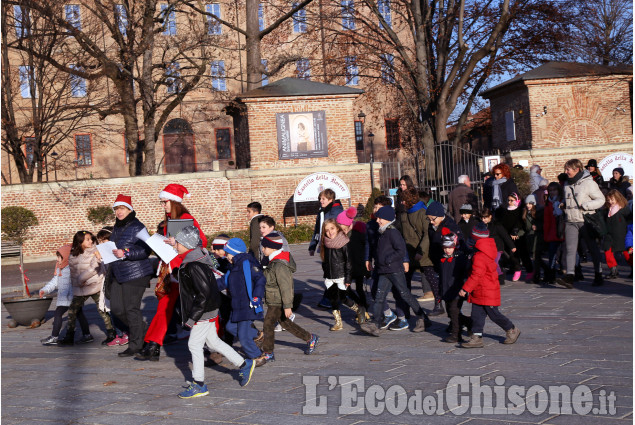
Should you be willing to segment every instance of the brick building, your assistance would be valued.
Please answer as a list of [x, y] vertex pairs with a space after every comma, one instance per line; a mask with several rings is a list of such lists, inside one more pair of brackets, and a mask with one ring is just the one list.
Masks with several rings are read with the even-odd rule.
[[615, 67], [565, 62], [550, 62], [482, 92], [481, 96], [490, 101], [492, 121], [492, 147], [505, 152], [511, 152], [514, 163], [523, 160], [541, 165], [545, 177], [552, 180], [561, 172], [563, 163], [568, 159], [576, 157], [585, 163], [590, 158], [600, 159], [614, 152], [633, 152], [633, 119], [632, 115], [633, 85], [632, 66]]

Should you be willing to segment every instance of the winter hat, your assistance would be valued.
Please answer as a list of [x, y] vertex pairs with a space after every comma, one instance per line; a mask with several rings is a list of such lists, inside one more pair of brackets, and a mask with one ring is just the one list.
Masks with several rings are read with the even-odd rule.
[[56, 267], [54, 274], [58, 274], [60, 277], [62, 274], [61, 270], [67, 266], [68, 266], [69, 259], [72, 247], [71, 245], [67, 244], [66, 244], [57, 249], [56, 255], [57, 254], [59, 254], [62, 258], [62, 262], [60, 263], [59, 270]]
[[536, 199], [535, 195], [531, 194], [530, 194], [525, 198], [525, 203], [527, 204], [531, 204], [529, 203], [536, 205]]
[[184, 228], [175, 236], [175, 240], [180, 244], [189, 249], [193, 249], [201, 245], [200, 235], [199, 231], [195, 226], [191, 225]]
[[598, 168], [597, 161], [594, 159], [589, 159], [589, 160], [586, 166], [585, 167], [587, 170], [589, 167], [593, 167]]
[[277, 250], [281, 249], [283, 246], [283, 241], [281, 235], [276, 232], [272, 232], [262, 238], [261, 242], [262, 248], [271, 248]]
[[159, 197], [161, 199], [165, 199], [182, 203], [184, 197], [190, 197], [188, 190], [184, 186], [177, 184], [169, 184], [160, 192]]
[[113, 210], [118, 206], [124, 206], [131, 210], [131, 211], [135, 211], [134, 210], [132, 206], [131, 196], [126, 196], [122, 194], [119, 194], [116, 199], [113, 205]]
[[247, 253], [247, 248], [245, 243], [242, 239], [238, 238], [232, 238], [228, 240], [228, 241], [224, 249], [228, 254], [235, 255], [242, 253]]
[[226, 248], [225, 247], [225, 246], [229, 239], [229, 237], [223, 234], [216, 236], [214, 240], [212, 242], [212, 249], [217, 250]]
[[460, 208], [460, 214], [473, 214], [473, 208], [471, 204], [462, 204]]
[[614, 169], [613, 168], [613, 172], [617, 172], [616, 171], [621, 175], [619, 176], [624, 176], [624, 172], [625, 173], [623, 168], [619, 167], [618, 167]]
[[488, 238], [490, 235], [488, 228], [486, 224], [482, 222], [478, 222], [480, 223], [475, 224], [472, 230], [471, 235], [472, 238], [477, 239]]
[[452, 232], [447, 228], [444, 227], [442, 230], [442, 236], [441, 240], [443, 248], [452, 248], [456, 247], [458, 240], [458, 236]]
[[357, 214], [357, 210], [355, 207], [351, 207], [344, 211], [340, 213], [339, 213], [336, 219], [337, 223], [342, 225], [351, 226], [355, 217]]
[[375, 213], [375, 217], [383, 219], [391, 222], [395, 220], [395, 209], [390, 206], [383, 206]]
[[444, 217], [445, 213], [443, 205], [436, 201], [434, 201], [428, 206], [427, 210], [427, 214], [428, 216], [439, 217]]

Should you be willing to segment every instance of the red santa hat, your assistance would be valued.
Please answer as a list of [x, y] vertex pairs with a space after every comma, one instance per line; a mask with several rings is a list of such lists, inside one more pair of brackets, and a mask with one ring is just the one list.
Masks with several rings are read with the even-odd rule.
[[188, 190], [184, 186], [177, 184], [169, 184], [160, 192], [159, 197], [161, 199], [165, 199], [182, 203], [184, 197], [190, 197]]
[[127, 196], [122, 194], [119, 194], [116, 199], [113, 205], [113, 210], [118, 206], [124, 206], [131, 210], [131, 211], [135, 211], [134, 210], [132, 206], [131, 196]]

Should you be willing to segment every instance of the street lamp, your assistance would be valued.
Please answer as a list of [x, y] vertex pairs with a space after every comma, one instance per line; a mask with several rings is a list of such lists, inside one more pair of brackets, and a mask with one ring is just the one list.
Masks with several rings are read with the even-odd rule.
[[374, 181], [374, 135], [371, 131], [368, 135], [369, 140], [371, 149], [370, 156], [370, 160], [371, 180], [371, 191], [375, 188]]
[[57, 174], [56, 162], [58, 154], [54, 151], [49, 155], [53, 158], [54, 164], [54, 171], [55, 181], [58, 181]]

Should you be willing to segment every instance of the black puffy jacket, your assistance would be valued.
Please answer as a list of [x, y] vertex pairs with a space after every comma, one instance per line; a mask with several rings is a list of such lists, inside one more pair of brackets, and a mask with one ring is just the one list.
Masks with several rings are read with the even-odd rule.
[[324, 274], [323, 277], [326, 279], [333, 279], [344, 278], [344, 282], [350, 284], [352, 279], [352, 260], [349, 251], [349, 243], [340, 248], [335, 249], [329, 248], [324, 244], [324, 261], [322, 262], [322, 266]]
[[111, 269], [115, 278], [119, 283], [123, 283], [144, 277], [152, 275], [154, 270], [148, 257], [152, 251], [150, 247], [137, 238], [136, 234], [146, 228], [135, 216], [135, 212], [133, 211], [123, 220], [117, 220], [114, 227], [110, 240], [114, 242], [118, 249], [128, 250], [128, 253], [124, 260], [111, 263]]
[[[216, 316], [220, 305], [220, 292], [209, 259], [204, 258], [210, 255], [205, 253], [199, 248], [195, 248], [187, 253], [179, 269], [178, 274], [180, 294], [182, 324], [188, 323], [191, 327], [196, 322], [206, 316]], [[213, 312], [215, 314], [204, 314]]]

